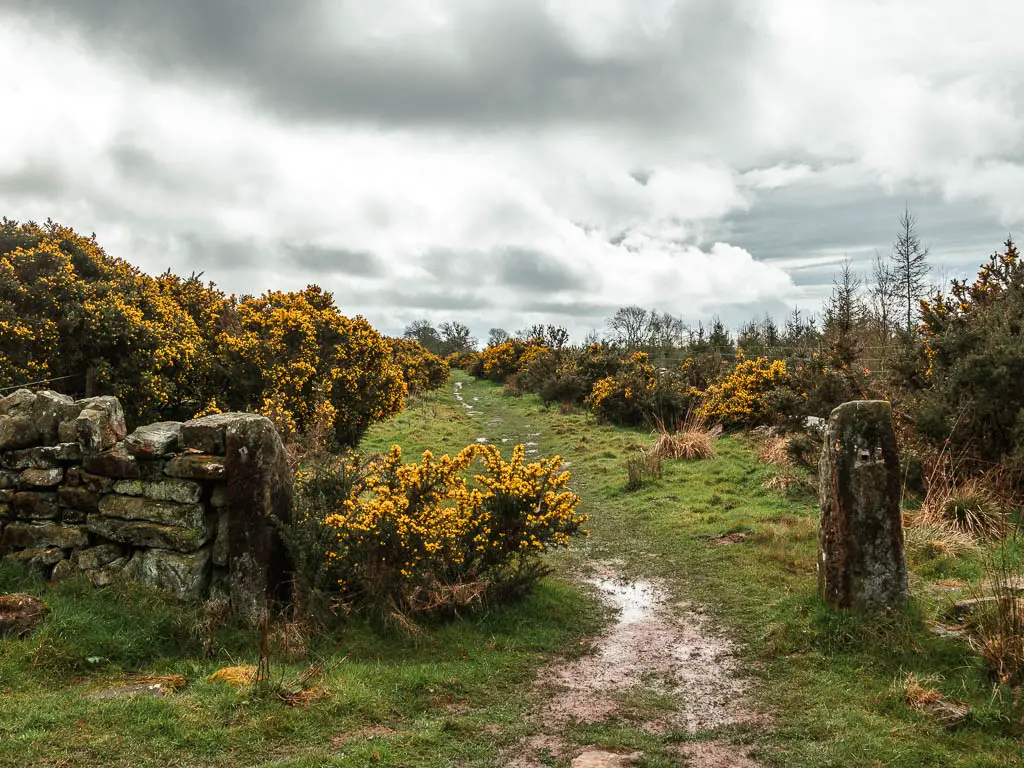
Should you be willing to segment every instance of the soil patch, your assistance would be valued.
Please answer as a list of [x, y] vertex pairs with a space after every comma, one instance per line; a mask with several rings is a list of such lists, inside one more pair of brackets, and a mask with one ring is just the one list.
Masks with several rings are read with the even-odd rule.
[[[604, 600], [617, 611], [616, 622], [593, 642], [593, 652], [579, 659], [546, 668], [536, 683], [545, 689], [545, 697], [532, 713], [534, 720], [555, 733], [571, 723], [595, 723], [621, 716], [637, 722], [637, 716], [623, 709], [622, 701], [633, 697], [656, 696], [670, 705], [641, 709], [638, 727], [654, 734], [678, 729], [694, 733], [757, 720], [757, 715], [743, 707], [742, 698], [751, 683], [741, 675], [733, 643], [713, 629], [709, 620], [692, 606], [670, 606], [667, 590], [656, 581], [628, 581], [619, 576], [613, 564], [600, 564], [584, 582], [596, 588]], [[535, 739], [518, 746], [518, 758], [509, 764], [521, 768], [536, 765], [541, 753]], [[539, 737], [545, 749], [552, 755], [566, 754], [566, 744], [555, 736]], [[716, 766], [694, 759], [694, 766]]]

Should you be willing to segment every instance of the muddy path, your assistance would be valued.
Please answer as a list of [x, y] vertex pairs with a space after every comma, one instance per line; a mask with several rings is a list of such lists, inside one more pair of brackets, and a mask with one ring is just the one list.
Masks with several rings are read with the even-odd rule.
[[[635, 765], [645, 757], [639, 752], [619, 753], [571, 744], [565, 730], [580, 725], [624, 722], [633, 728], [655, 735], [677, 732], [703, 736], [725, 727], [758, 722], [759, 716], [745, 705], [745, 696], [752, 684], [741, 668], [734, 643], [718, 631], [698, 606], [674, 602], [670, 586], [662, 581], [626, 579], [622, 562], [587, 560], [571, 574], [581, 588], [594, 591], [615, 616], [603, 633], [589, 640], [587, 653], [574, 660], [556, 660], [540, 672], [535, 683], [537, 697], [529, 716], [537, 728], [537, 734], [508, 751], [502, 764], [514, 768], [531, 768], [568, 762], [575, 768], [594, 768]], [[540, 433], [529, 423], [517, 424], [489, 416], [477, 397], [467, 397], [456, 381], [453, 395], [467, 413], [480, 421], [478, 443], [525, 444], [527, 456], [537, 456]], [[721, 741], [701, 739], [676, 745], [681, 764], [698, 768], [758, 768], [744, 752]], [[634, 706], [634, 701], [658, 700], [658, 707]]]

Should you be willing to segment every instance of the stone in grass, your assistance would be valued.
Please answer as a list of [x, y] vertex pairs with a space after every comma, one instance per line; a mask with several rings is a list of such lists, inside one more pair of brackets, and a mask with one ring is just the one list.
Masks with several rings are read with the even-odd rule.
[[643, 757], [643, 752], [633, 752], [624, 754], [592, 749], [584, 752], [577, 756], [571, 763], [571, 768], [625, 768], [638, 765]]
[[125, 449], [133, 456], [143, 459], [151, 459], [163, 457], [177, 451], [181, 422], [169, 421], [150, 424], [140, 427], [124, 439]]
[[0, 635], [22, 636], [32, 631], [41, 624], [49, 610], [46, 604], [38, 598], [27, 594], [14, 593], [0, 596]]
[[819, 465], [820, 500], [821, 514], [818, 565], [819, 591], [823, 600], [836, 607], [875, 610], [897, 609], [907, 601], [908, 582], [902, 525], [900, 464], [890, 404], [884, 401], [855, 401], [841, 405], [832, 411], [824, 435], [824, 444]]
[[66, 559], [66, 554], [64, 549], [53, 547], [42, 547], [18, 550], [5, 556], [4, 561], [23, 563], [35, 569], [44, 571]]
[[90, 570], [102, 567], [124, 556], [126, 550], [120, 545], [107, 543], [76, 551], [72, 555], [72, 559], [82, 570]]
[[197, 600], [203, 597], [209, 584], [211, 565], [210, 549], [206, 548], [192, 553], [173, 552], [154, 548], [135, 553], [125, 570], [126, 576], [162, 589], [183, 600]]
[[185, 686], [187, 681], [183, 676], [177, 675], [169, 676], [152, 676], [136, 678], [133, 683], [93, 693], [87, 697], [92, 700], [102, 700], [132, 698], [140, 696], [145, 697], [162, 697]]

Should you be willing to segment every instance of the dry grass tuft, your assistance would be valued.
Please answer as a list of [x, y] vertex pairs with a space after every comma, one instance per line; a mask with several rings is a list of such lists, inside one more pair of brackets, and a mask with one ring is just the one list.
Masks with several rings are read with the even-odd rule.
[[943, 523], [935, 523], [915, 517], [908, 520], [904, 529], [906, 550], [911, 559], [932, 559], [942, 557], [959, 557], [980, 552], [981, 548], [975, 538], [970, 534]]
[[934, 676], [919, 678], [911, 671], [902, 681], [898, 681], [894, 686], [898, 694], [902, 695], [907, 705], [914, 710], [928, 714], [947, 727], [952, 728], [963, 722], [970, 713], [969, 708], [963, 705], [948, 701], [933, 686], [938, 683], [938, 678]]
[[984, 478], [974, 477], [957, 483], [931, 482], [919, 512], [915, 515], [914, 522], [918, 524], [940, 526], [972, 536], [984, 538], [1001, 538], [1007, 533], [1009, 521], [1004, 502], [989, 486]]
[[766, 464], [773, 464], [781, 466], [792, 466], [793, 464], [788, 451], [788, 438], [784, 436], [767, 436], [761, 444], [758, 454], [758, 462]]
[[899, 685], [906, 703], [914, 710], [923, 710], [942, 700], [942, 694], [932, 686], [938, 682], [937, 678], [933, 676], [919, 678], [912, 672], [907, 674], [905, 678]]
[[805, 484], [807, 482], [799, 478], [791, 475], [781, 474], [774, 476], [763, 483], [762, 487], [768, 490], [780, 490], [787, 491], [791, 489]]
[[977, 611], [972, 614], [969, 635], [970, 644], [985, 660], [1001, 683], [1012, 686], [1018, 686], [1024, 683], [1024, 601], [1018, 591], [1022, 573], [1017, 569], [1007, 564], [1008, 558], [1004, 548], [999, 557], [991, 555], [986, 567], [986, 597], [995, 598], [982, 601]]
[[655, 432], [657, 439], [649, 453], [663, 459], [701, 460], [712, 458], [715, 453], [714, 440], [723, 432], [720, 425], [709, 428], [704, 420], [694, 412], [690, 412], [680, 427], [674, 432], [669, 431], [663, 422], [659, 422]]

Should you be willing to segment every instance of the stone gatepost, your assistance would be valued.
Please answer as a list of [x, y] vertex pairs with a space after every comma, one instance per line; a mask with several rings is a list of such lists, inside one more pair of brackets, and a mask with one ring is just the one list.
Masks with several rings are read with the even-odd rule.
[[824, 433], [824, 445], [819, 465], [820, 527], [818, 570], [820, 596], [829, 604], [842, 608], [897, 609], [909, 596], [901, 513], [900, 461], [892, 419], [891, 405], [884, 401], [853, 401], [841, 405], [832, 411]]

